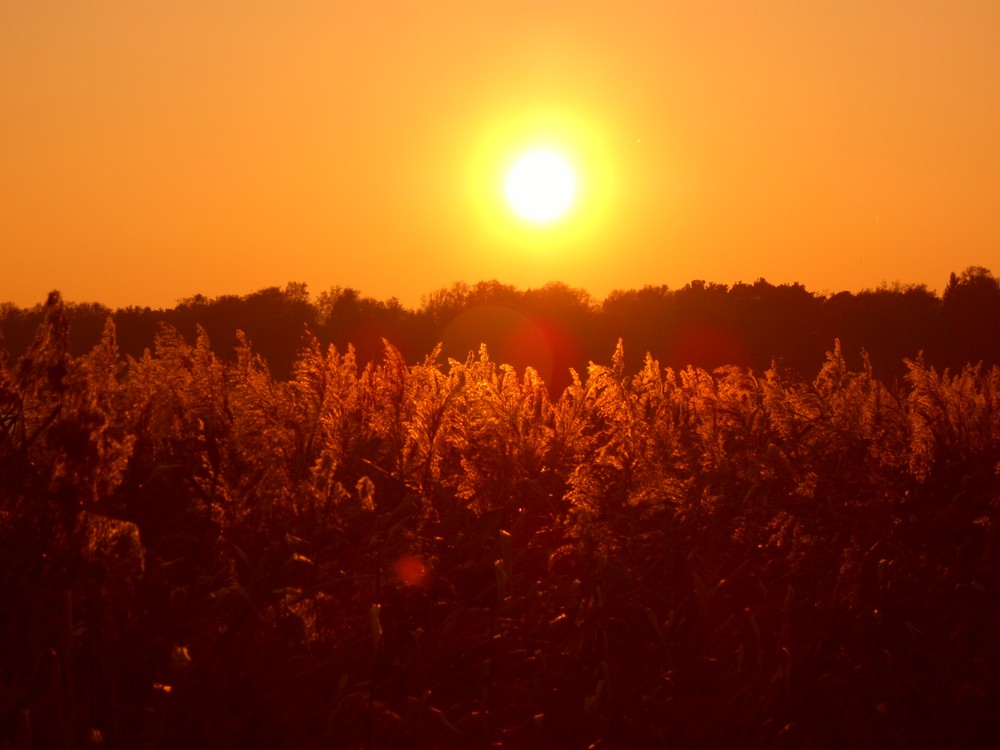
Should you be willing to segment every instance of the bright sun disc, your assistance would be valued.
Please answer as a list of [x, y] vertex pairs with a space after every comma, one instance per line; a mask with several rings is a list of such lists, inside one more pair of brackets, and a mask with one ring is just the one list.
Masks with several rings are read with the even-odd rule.
[[576, 192], [576, 180], [572, 169], [566, 160], [556, 152], [546, 149], [540, 149], [525, 154], [514, 163], [507, 175], [504, 186], [505, 195], [511, 207], [516, 214], [529, 222], [541, 224], [552, 222], [562, 216], [570, 207]]

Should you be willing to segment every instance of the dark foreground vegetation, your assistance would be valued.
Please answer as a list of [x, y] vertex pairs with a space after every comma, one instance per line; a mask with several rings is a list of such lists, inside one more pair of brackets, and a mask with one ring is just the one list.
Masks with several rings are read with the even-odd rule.
[[122, 357], [110, 323], [92, 350], [71, 354], [66, 310], [54, 294], [32, 345], [0, 370], [0, 748], [233, 748], [798, 748], [989, 747], [1000, 738], [1000, 621], [998, 559], [1000, 481], [1000, 368], [972, 366], [946, 372], [913, 358], [898, 383], [880, 380], [862, 356], [850, 367], [837, 346], [806, 377], [782, 368], [666, 369], [651, 357], [634, 366], [615, 348], [552, 395], [535, 374], [495, 363], [486, 352], [446, 362], [434, 354], [414, 365], [391, 346], [362, 368], [350, 349], [326, 349], [307, 337], [287, 379], [275, 378], [244, 338], [223, 362], [203, 331], [189, 338], [162, 327], [150, 353]]

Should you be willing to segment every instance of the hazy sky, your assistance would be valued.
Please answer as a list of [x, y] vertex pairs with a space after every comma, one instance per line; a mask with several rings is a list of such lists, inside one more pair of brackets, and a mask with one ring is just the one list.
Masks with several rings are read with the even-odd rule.
[[[377, 0], [0, 0], [0, 300], [33, 305], [55, 287], [71, 300], [166, 306], [198, 292], [213, 296], [304, 280], [315, 294], [336, 284], [416, 306], [422, 295], [460, 280], [496, 279], [525, 288], [559, 280], [602, 297], [612, 290], [691, 281], [800, 281], [814, 291], [866, 288], [897, 280], [942, 289], [949, 273], [977, 263], [1000, 273], [1000, 3], [996, 0], [662, 0], [658, 2]], [[540, 231], [518, 226], [500, 197], [504, 169], [519, 151], [539, 141], [561, 148], [577, 168], [581, 201], [563, 223]]]

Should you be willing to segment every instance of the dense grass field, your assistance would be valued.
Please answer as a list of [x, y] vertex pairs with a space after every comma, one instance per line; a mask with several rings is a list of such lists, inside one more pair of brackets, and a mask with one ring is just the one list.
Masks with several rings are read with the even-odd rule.
[[62, 302], [53, 296], [35, 342], [23, 357], [0, 367], [0, 748], [805, 748], [983, 748], [1000, 741], [1000, 368], [942, 372], [913, 360], [902, 383], [881, 383], [866, 365], [852, 371], [835, 345], [810, 380], [781, 371], [663, 369], [650, 357], [637, 372], [626, 371], [622, 346], [551, 394], [535, 373], [492, 361], [485, 349], [463, 360], [408, 362], [388, 343], [382, 359], [360, 369], [352, 352], [305, 345], [289, 380], [275, 380], [244, 338], [230, 362], [218, 359], [204, 334], [192, 342], [164, 327], [153, 351], [138, 359], [119, 356], [112, 325], [91, 352], [72, 357]]

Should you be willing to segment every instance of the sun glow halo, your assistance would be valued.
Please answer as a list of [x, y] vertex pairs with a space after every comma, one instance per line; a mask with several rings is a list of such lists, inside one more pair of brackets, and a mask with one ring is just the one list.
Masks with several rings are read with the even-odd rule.
[[616, 209], [620, 206], [617, 152], [613, 147], [615, 137], [601, 117], [555, 108], [545, 108], [514, 115], [504, 114], [505, 107], [500, 106], [483, 116], [484, 126], [470, 142], [462, 189], [468, 216], [478, 224], [484, 254], [521, 272], [527, 267], [547, 276], [558, 275], [565, 260], [603, 248]]
[[537, 224], [547, 224], [561, 218], [571, 207], [577, 188], [575, 174], [566, 159], [554, 150], [541, 148], [529, 152], [518, 158], [508, 172], [504, 184], [504, 192], [511, 209], [524, 220]]

